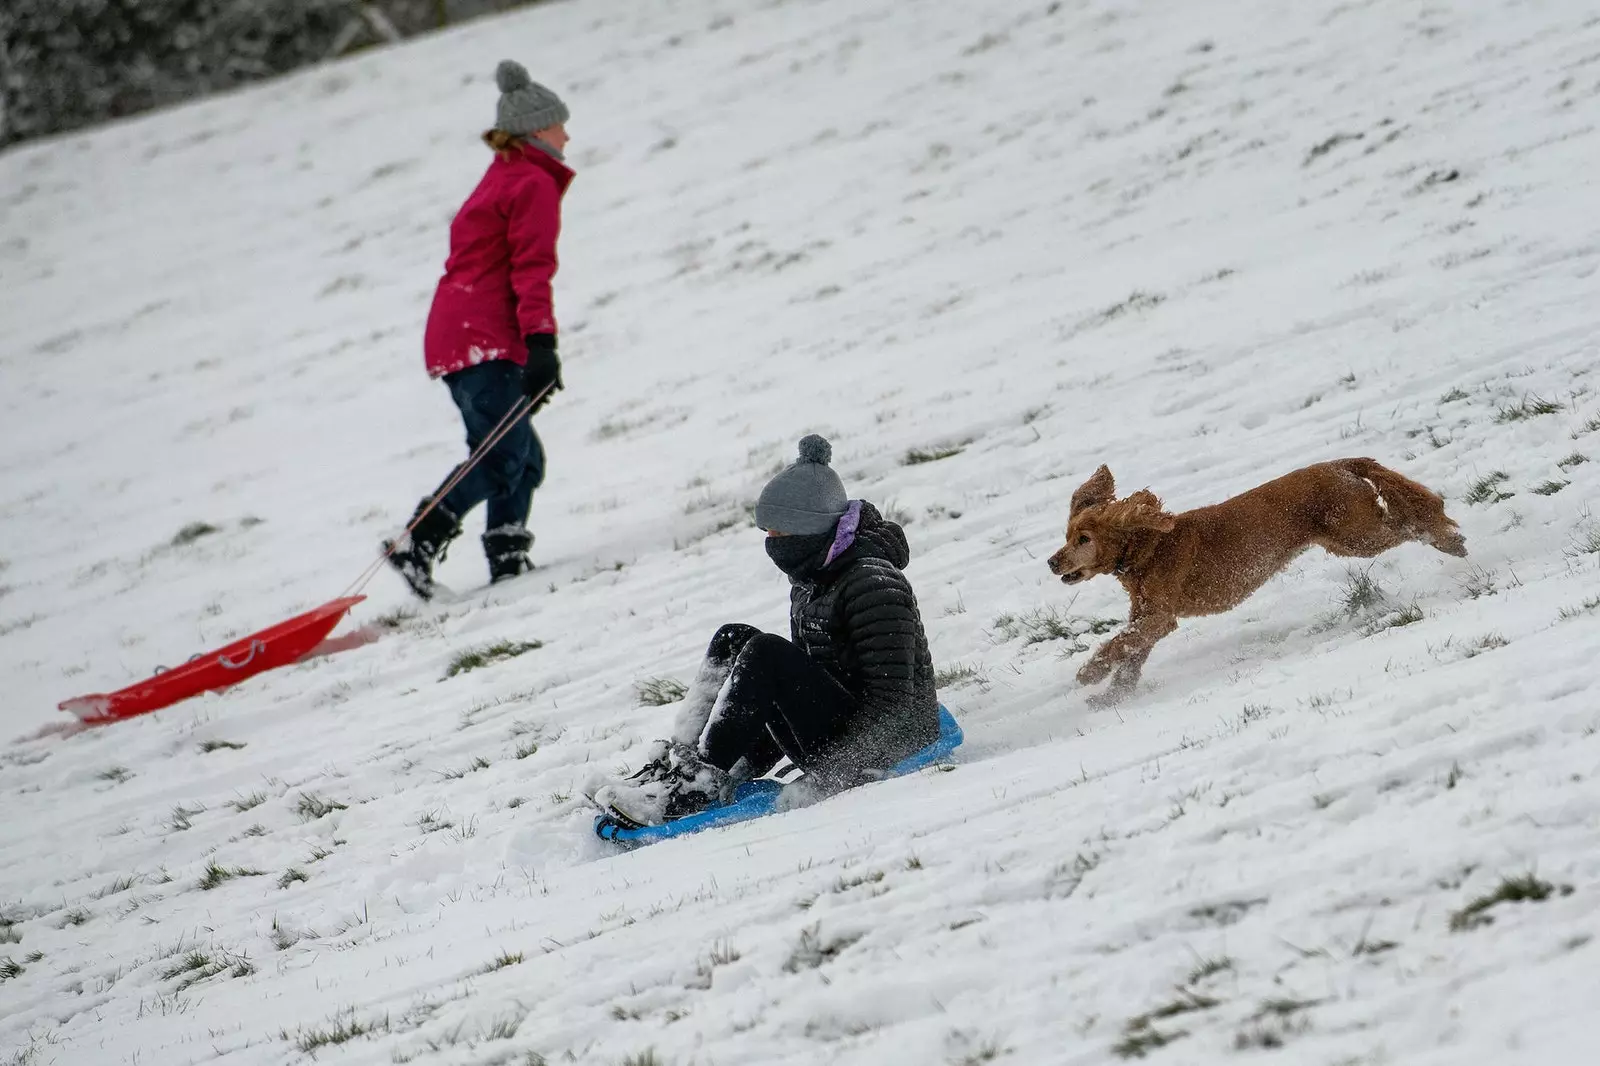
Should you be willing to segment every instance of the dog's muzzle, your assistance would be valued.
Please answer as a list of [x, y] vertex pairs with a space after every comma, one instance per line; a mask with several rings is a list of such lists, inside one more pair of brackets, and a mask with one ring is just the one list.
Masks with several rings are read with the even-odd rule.
[[1059, 575], [1062, 583], [1069, 585], [1075, 584], [1083, 580], [1085, 576], [1082, 570], [1077, 570]]

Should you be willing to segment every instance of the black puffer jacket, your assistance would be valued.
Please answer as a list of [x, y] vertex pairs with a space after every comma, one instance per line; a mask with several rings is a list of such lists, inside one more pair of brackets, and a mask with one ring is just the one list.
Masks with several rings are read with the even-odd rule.
[[828, 566], [818, 563], [791, 577], [791, 628], [793, 641], [860, 701], [860, 713], [844, 744], [862, 765], [882, 769], [927, 745], [938, 737], [938, 706], [932, 661], [915, 596], [901, 568], [909, 562], [910, 550], [901, 526], [884, 519], [872, 504], [864, 503], [854, 545]]

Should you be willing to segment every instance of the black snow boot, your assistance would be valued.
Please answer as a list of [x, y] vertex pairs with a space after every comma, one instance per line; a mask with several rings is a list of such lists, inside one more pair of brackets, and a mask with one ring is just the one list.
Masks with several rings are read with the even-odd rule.
[[531, 533], [522, 527], [503, 526], [483, 534], [482, 541], [489, 567], [491, 584], [497, 584], [532, 571], [534, 567], [528, 555], [534, 539]]
[[[458, 517], [441, 505], [435, 507], [417, 523], [411, 533], [397, 541], [384, 541], [384, 548], [388, 554], [388, 561], [403, 577], [418, 596], [425, 600], [431, 599], [434, 592], [433, 565], [444, 558], [448, 544], [462, 532]], [[430, 500], [424, 499], [413, 514], [413, 518], [429, 504]]]

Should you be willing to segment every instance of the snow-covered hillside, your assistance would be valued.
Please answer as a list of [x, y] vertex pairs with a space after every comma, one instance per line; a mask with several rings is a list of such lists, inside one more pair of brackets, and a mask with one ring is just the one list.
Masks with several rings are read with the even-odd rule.
[[[1600, 889], [1600, 395], [1596, 388], [1600, 21], [1584, 3], [762, 0], [569, 0], [207, 103], [0, 155], [0, 1064], [187, 1063], [1100, 1063], [1139, 1053], [1164, 1062], [1579, 1064], [1594, 1061]], [[954, 764], [777, 817], [623, 855], [593, 839], [578, 789], [593, 769], [629, 766], [672, 710], [639, 706], [638, 682], [689, 676], [712, 629], [730, 619], [783, 629], [786, 595], [746, 508], [806, 431], [829, 434], [847, 487], [909, 524], [913, 579], [966, 744]], [[114, 728], [63, 733], [58, 700], [115, 687], [337, 595], [462, 450], [455, 410], [421, 370], [420, 335], [452, 213], [483, 167], [495, 60], [518, 57], [571, 101], [574, 165], [557, 290], [568, 388], [540, 419], [552, 473], [535, 503], [538, 575], [489, 591], [472, 537], [441, 569], [455, 596], [420, 609], [386, 573], [353, 618], [382, 638]], [[1091, 711], [1072, 676], [1095, 640], [1063, 635], [1127, 611], [1114, 581], [1066, 590], [1047, 573], [1074, 487], [1101, 462], [1180, 509], [1213, 502], [1299, 465], [1342, 455], [1372, 455], [1445, 494], [1469, 541], [1467, 561], [1408, 545], [1362, 570], [1312, 552], [1231, 615], [1185, 623], [1154, 652], [1139, 696], [1115, 711]], [[501, 640], [543, 644], [517, 657], [445, 678], [458, 655]]]

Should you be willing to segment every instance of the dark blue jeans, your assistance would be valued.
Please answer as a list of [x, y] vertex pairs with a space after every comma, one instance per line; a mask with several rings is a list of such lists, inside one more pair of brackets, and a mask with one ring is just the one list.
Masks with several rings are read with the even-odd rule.
[[[482, 502], [488, 505], [486, 528], [491, 531], [504, 527], [525, 528], [534, 491], [544, 481], [545, 453], [528, 417], [521, 417], [479, 463], [442, 499], [443, 506], [460, 518]], [[443, 377], [463, 418], [469, 451], [475, 451], [514, 406], [523, 400], [520, 365], [497, 359], [448, 374]]]

